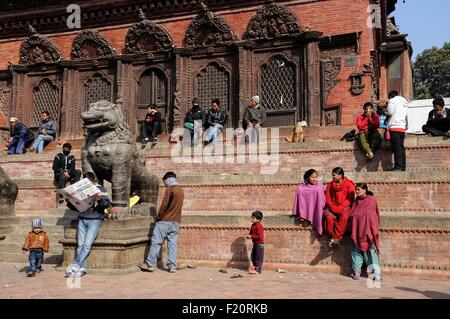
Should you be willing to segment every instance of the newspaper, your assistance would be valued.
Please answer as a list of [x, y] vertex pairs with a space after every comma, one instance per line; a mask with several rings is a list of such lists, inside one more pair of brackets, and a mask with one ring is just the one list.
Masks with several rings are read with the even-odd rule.
[[71, 185], [63, 189], [56, 190], [61, 194], [68, 199], [69, 202], [80, 212], [84, 212], [93, 205], [96, 201], [96, 195], [101, 192], [99, 188], [95, 185], [88, 179], [84, 178], [78, 182]]

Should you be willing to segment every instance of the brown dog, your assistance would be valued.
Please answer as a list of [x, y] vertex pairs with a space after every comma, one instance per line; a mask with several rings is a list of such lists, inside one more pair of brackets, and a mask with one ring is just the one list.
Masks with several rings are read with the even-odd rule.
[[287, 137], [286, 136], [286, 141], [290, 143], [297, 143], [304, 142], [304, 134], [303, 127], [306, 127], [307, 125], [305, 121], [301, 121], [303, 122], [298, 122], [296, 126], [294, 127], [293, 132], [289, 133]]

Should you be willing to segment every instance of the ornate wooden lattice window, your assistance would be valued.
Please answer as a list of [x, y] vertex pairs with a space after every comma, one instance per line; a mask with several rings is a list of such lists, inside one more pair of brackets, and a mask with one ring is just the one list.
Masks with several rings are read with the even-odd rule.
[[112, 101], [111, 86], [110, 82], [104, 78], [100, 75], [95, 75], [87, 81], [85, 85], [85, 110], [89, 109], [89, 104], [102, 100]]
[[50, 117], [54, 119], [56, 123], [59, 123], [59, 95], [57, 86], [51, 81], [47, 79], [43, 79], [33, 90], [32, 96], [33, 110], [31, 122], [31, 126], [38, 126], [40, 122], [40, 116], [42, 112], [47, 111], [50, 113]]
[[212, 99], [217, 98], [221, 101], [221, 106], [227, 110], [229, 110], [229, 86], [230, 88], [229, 78], [230, 78], [228, 73], [225, 69], [220, 67], [216, 63], [211, 63], [198, 74], [198, 91], [197, 95], [199, 100], [200, 106], [206, 108], [210, 107]]
[[273, 58], [266, 64], [261, 67], [261, 97], [264, 107], [268, 110], [274, 110], [295, 109], [295, 67], [284, 58], [279, 56]]
[[144, 108], [150, 104], [155, 104], [158, 106], [165, 106], [167, 102], [167, 82], [164, 75], [161, 71], [150, 69], [145, 72], [138, 83], [138, 89], [137, 96], [138, 104], [140, 108]]
[[[295, 121], [295, 113], [297, 108], [296, 101], [296, 73], [295, 66], [282, 56], [275, 56], [266, 63], [261, 66], [260, 92], [261, 104], [268, 110], [268, 122], [266, 126], [275, 126], [292, 125]], [[277, 113], [270, 117], [270, 112]]]

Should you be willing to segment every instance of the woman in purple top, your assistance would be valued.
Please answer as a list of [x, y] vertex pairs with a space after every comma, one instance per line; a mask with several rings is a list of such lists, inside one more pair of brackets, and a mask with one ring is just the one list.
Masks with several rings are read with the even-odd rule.
[[295, 199], [292, 215], [299, 217], [300, 221], [306, 220], [311, 223], [318, 234], [321, 235], [323, 230], [322, 225], [322, 220], [326, 203], [325, 190], [322, 182], [317, 179], [318, 175], [317, 171], [313, 169], [310, 169], [305, 172], [303, 181], [299, 184]]

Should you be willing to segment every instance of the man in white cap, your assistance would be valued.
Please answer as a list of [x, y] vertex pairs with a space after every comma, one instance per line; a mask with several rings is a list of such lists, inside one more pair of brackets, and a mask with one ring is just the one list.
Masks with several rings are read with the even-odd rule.
[[20, 154], [24, 153], [25, 149], [33, 142], [34, 138], [34, 134], [22, 123], [20, 123], [16, 117], [10, 117], [10, 136], [8, 148], [7, 153], [10, 154]]
[[[266, 113], [266, 109], [260, 105], [260, 96], [252, 96], [250, 104], [245, 111], [243, 121], [243, 126], [244, 130], [256, 128], [257, 129], [262, 128], [267, 118]], [[258, 129], [256, 133], [258, 134]]]

